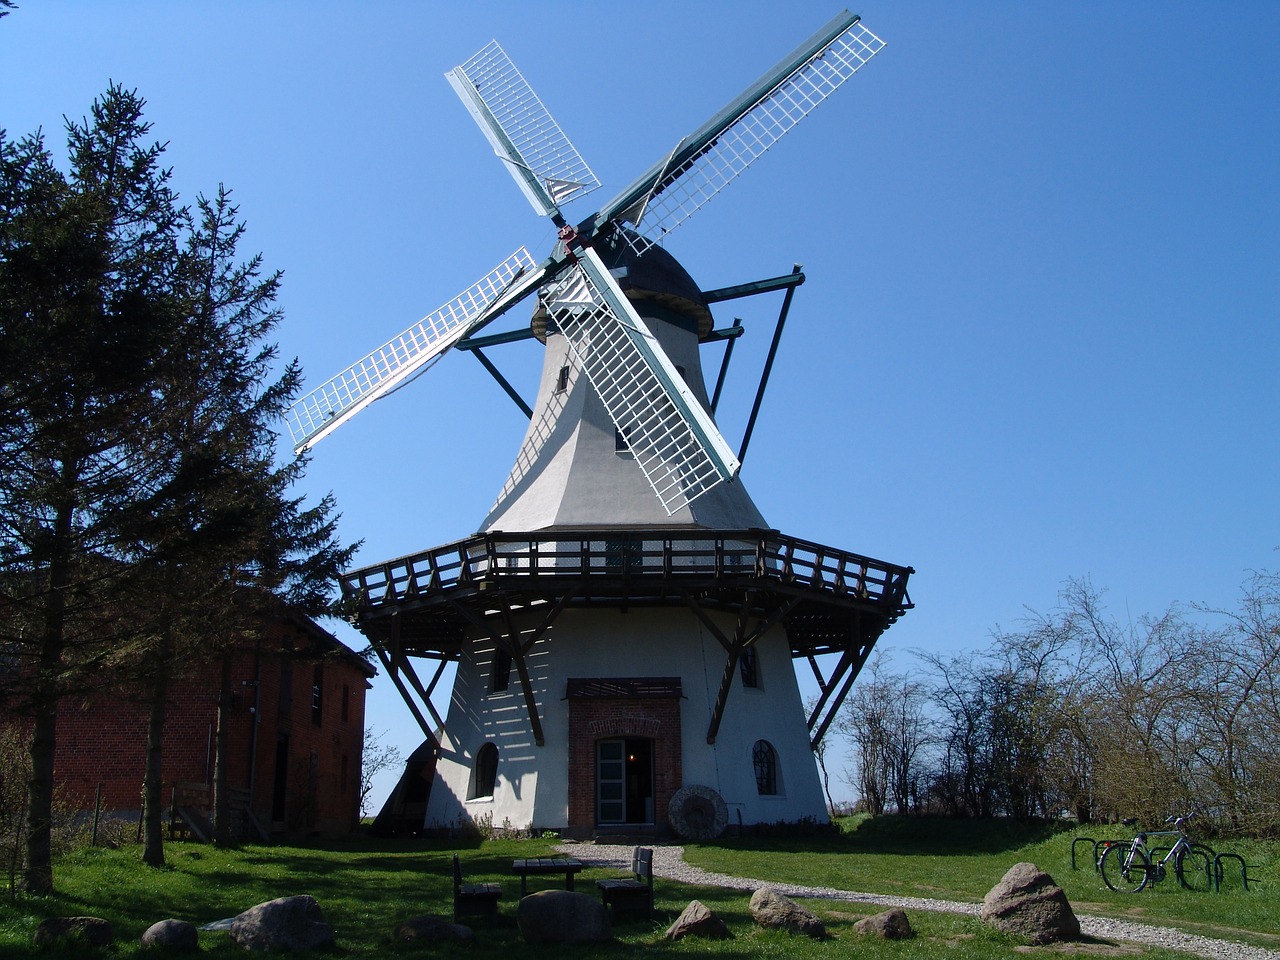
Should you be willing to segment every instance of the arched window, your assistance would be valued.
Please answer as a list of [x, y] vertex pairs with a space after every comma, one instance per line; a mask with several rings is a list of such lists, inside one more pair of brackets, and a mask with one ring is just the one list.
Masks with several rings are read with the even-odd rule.
[[493, 743], [487, 742], [481, 746], [477, 752], [474, 763], [468, 799], [476, 799], [489, 798], [493, 796], [496, 780], [498, 760], [498, 749]]
[[758, 793], [762, 795], [778, 795], [777, 755], [773, 746], [765, 740], [757, 740], [753, 747], [752, 758]]

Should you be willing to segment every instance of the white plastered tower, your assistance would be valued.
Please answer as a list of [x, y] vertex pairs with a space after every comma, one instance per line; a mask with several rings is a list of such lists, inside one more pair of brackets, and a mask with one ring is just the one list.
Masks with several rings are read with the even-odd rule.
[[[359, 626], [392, 655], [386, 662], [395, 670], [417, 655], [457, 664], [446, 718], [436, 718], [436, 762], [422, 824], [428, 830], [451, 830], [470, 823], [553, 829], [578, 837], [606, 834], [653, 835], [828, 818], [811, 744], [838, 704], [837, 689], [859, 669], [877, 636], [903, 607], [906, 571], [771, 531], [740, 481], [723, 484], [667, 515], [553, 322], [540, 310], [531, 325], [545, 345], [544, 367], [530, 425], [510, 474], [481, 530], [471, 538], [378, 568], [379, 587], [354, 574], [367, 603]], [[707, 404], [698, 344], [712, 331], [712, 318], [698, 288], [674, 259], [657, 246], [638, 257], [625, 246], [606, 252], [613, 275], [702, 405]], [[838, 666], [820, 678], [827, 709], [805, 712], [793, 660], [831, 656]], [[709, 823], [690, 827], [682, 805], [714, 811]], [[425, 688], [410, 671], [407, 687]]]

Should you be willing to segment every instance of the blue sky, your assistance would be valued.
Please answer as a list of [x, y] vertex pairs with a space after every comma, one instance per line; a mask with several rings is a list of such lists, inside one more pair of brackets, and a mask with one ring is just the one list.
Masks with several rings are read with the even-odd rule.
[[[1121, 620], [1183, 602], [1230, 606], [1248, 570], [1276, 566], [1280, 532], [1280, 177], [1280, 5], [1272, 3], [881, 3], [854, 8], [888, 48], [667, 244], [705, 289], [806, 269], [741, 478], [771, 524], [786, 533], [915, 567], [912, 611], [880, 641], [905, 666], [908, 651], [981, 648], [994, 628], [1051, 607], [1065, 578], [1090, 576]], [[41, 127], [61, 153], [63, 116], [82, 117], [110, 79], [140, 90], [184, 199], [228, 184], [250, 229], [242, 249], [285, 271], [281, 353], [300, 358], [312, 385], [328, 378], [472, 283], [523, 242], [541, 257], [555, 238], [520, 196], [441, 74], [497, 37], [606, 185], [566, 212], [585, 217], [841, 8], [829, 2], [220, 2], [21, 2], [0, 24], [0, 123], [13, 137]], [[507, 474], [526, 422], [473, 357], [451, 355], [415, 384], [358, 416], [315, 449], [305, 488], [337, 496], [346, 539], [365, 539], [361, 565], [463, 538], [477, 528]], [[716, 321], [744, 320], [720, 427], [736, 448], [780, 300], [762, 297], [722, 306]], [[391, 685], [380, 677], [370, 697], [370, 722], [408, 752], [420, 739]], [[526, 342], [490, 354], [527, 396], [537, 381], [540, 348]], [[514, 328], [528, 315], [522, 308], [490, 330]]]

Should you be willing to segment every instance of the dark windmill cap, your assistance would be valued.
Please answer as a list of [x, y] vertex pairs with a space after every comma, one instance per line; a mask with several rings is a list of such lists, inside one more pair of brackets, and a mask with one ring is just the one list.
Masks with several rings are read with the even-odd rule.
[[[705, 339], [713, 327], [711, 314], [697, 285], [679, 262], [666, 250], [628, 230], [593, 236], [592, 246], [630, 300], [637, 305], [644, 301], [656, 302], [672, 311], [695, 322], [700, 340]], [[539, 303], [533, 316], [531, 325], [534, 334], [545, 343], [548, 315]], [[625, 234], [636, 242], [628, 243], [621, 234]], [[636, 247], [643, 248], [643, 253], [636, 253]]]

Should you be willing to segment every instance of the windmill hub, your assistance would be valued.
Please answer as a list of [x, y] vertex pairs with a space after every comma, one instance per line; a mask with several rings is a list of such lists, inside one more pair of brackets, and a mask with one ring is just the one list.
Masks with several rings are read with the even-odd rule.
[[[712, 315], [697, 284], [678, 261], [662, 246], [627, 241], [628, 235], [633, 238], [638, 236], [631, 231], [620, 231], [622, 235], [607, 239], [597, 236], [593, 239], [592, 246], [629, 300], [638, 307], [643, 300], [661, 304], [678, 317], [688, 318], [700, 339], [704, 340], [714, 327]], [[546, 344], [546, 326], [549, 314], [541, 302], [535, 310], [532, 321], [532, 330], [539, 340]]]

